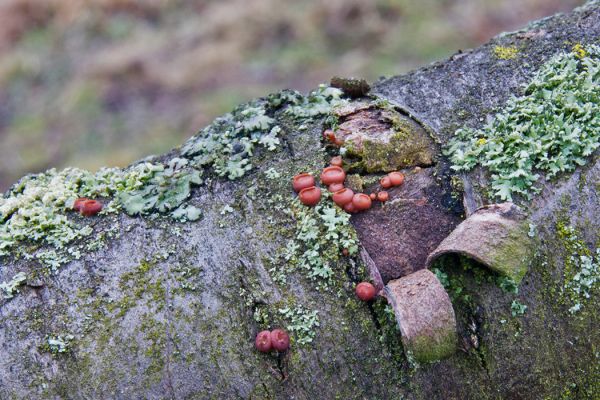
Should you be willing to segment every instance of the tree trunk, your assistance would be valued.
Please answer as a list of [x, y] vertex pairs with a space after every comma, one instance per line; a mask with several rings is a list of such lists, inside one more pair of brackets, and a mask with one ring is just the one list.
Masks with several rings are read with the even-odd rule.
[[[284, 132], [276, 152], [258, 151], [252, 156], [253, 170], [230, 182], [207, 170], [204, 184], [195, 186], [186, 202], [203, 211], [200, 220], [180, 223], [157, 212], [135, 217], [119, 211], [89, 218], [68, 215], [76, 224], [92, 226], [95, 248], [80, 238], [69, 244], [86, 250], [57, 268], [46, 268], [38, 259], [25, 256], [44, 249], [34, 241], [0, 259], [0, 282], [14, 282], [14, 290], [4, 287], [5, 299], [0, 301], [0, 399], [521, 399], [566, 398], [597, 399], [600, 393], [600, 296], [596, 285], [576, 312], [565, 281], [572, 258], [593, 253], [598, 245], [600, 164], [597, 150], [578, 168], [546, 182], [533, 200], [515, 199], [532, 231], [516, 241], [533, 246], [524, 277], [517, 276], [518, 294], [498, 287], [502, 270], [471, 254], [444, 248], [436, 263], [426, 259], [455, 228], [481, 206], [490, 205], [489, 176], [481, 168], [463, 174], [461, 185], [441, 151], [461, 126], [480, 128], [514, 95], [520, 95], [536, 71], [556, 53], [572, 51], [573, 46], [596, 43], [600, 35], [600, 3], [594, 1], [570, 13], [541, 20], [520, 31], [499, 36], [486, 45], [416, 71], [376, 82], [368, 97], [355, 98], [336, 117], [351, 160], [347, 184], [369, 193], [376, 190], [382, 173], [398, 167], [405, 173], [405, 183], [390, 190], [390, 202], [351, 217], [352, 226], [337, 225], [340, 231], [328, 232], [326, 208], [309, 209], [295, 201], [290, 182], [296, 173], [307, 171], [319, 174], [337, 147], [323, 144], [324, 117], [299, 120], [279, 109], [272, 115]], [[414, 334], [435, 351], [437, 332], [426, 332], [432, 317], [424, 306], [408, 320], [390, 297], [413, 289], [391, 289], [430, 264], [453, 303], [440, 319], [457, 322], [451, 339], [439, 353], [425, 354], [414, 342], [409, 329], [422, 325]], [[285, 353], [258, 353], [253, 343], [260, 329], [286, 328], [292, 336], [291, 348]], [[289, 245], [308, 246], [302, 235], [312, 229], [320, 235], [334, 235], [320, 241], [316, 256], [327, 261], [332, 276], [299, 260], [303, 248], [290, 255]], [[372, 303], [363, 303], [354, 295], [354, 284], [371, 279], [384, 292]], [[373, 145], [374, 152], [351, 145], [375, 140], [366, 125], [384, 135], [387, 128], [407, 134], [397, 145], [393, 136]], [[446, 307], [445, 292], [437, 287], [427, 294], [434, 307]], [[335, 235], [359, 238], [361, 251], [349, 250]], [[162, 164], [184, 153], [181, 148], [151, 161]], [[384, 159], [400, 148], [392, 163], [372, 164], [373, 159]], [[367, 135], [362, 142], [352, 135], [362, 129]], [[503, 245], [507, 257], [521, 252]], [[317, 226], [300, 226], [312, 218]], [[13, 280], [22, 271], [27, 278]]]

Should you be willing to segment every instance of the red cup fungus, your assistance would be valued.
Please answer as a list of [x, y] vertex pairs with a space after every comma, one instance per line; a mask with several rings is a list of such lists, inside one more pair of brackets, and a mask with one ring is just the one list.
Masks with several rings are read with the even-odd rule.
[[343, 183], [334, 183], [330, 185], [329, 184], [328, 190], [333, 193], [338, 191], [344, 189], [344, 187]]
[[256, 349], [260, 351], [260, 352], [267, 353], [271, 351], [272, 347], [271, 332], [267, 330], [266, 330], [259, 332], [255, 340], [255, 345]]
[[330, 160], [330, 164], [333, 166], [337, 166], [341, 167], [343, 164], [342, 157], [340, 156], [335, 156]]
[[323, 136], [324, 138], [332, 143], [335, 143], [336, 141], [336, 137], [334, 131], [330, 129], [328, 129], [323, 132]]
[[376, 289], [371, 283], [367, 282], [361, 282], [356, 286], [355, 291], [356, 294], [359, 299], [366, 302], [370, 301], [374, 298], [375, 298], [377, 291]]
[[305, 205], [310, 206], [314, 206], [319, 203], [321, 195], [321, 191], [318, 187], [312, 186], [314, 187], [305, 188], [300, 191], [299, 196], [300, 201]]
[[329, 185], [335, 183], [343, 183], [345, 179], [346, 175], [344, 171], [341, 167], [337, 166], [331, 166], [323, 169], [323, 170], [320, 176], [321, 182], [325, 185]]
[[404, 181], [404, 176], [405, 175], [400, 172], [395, 171], [388, 173], [388, 176], [392, 185], [393, 186], [397, 186], [401, 185]]
[[351, 189], [347, 188], [344, 188], [340, 190], [335, 192], [334, 191], [332, 198], [333, 200], [338, 206], [343, 207], [347, 204], [352, 202], [352, 199], [354, 195], [354, 193]]
[[377, 199], [382, 202], [384, 202], [388, 201], [389, 197], [389, 193], [386, 191], [380, 191], [377, 195]]
[[87, 198], [79, 198], [75, 200], [73, 206], [73, 210], [78, 212], [81, 211], [81, 207], [84, 202], [90, 200]]
[[80, 204], [80, 213], [84, 216], [92, 216], [98, 213], [102, 210], [103, 206], [99, 201], [93, 200], [87, 200]]
[[279, 352], [284, 352], [289, 348], [290, 340], [289, 336], [284, 330], [280, 329], [275, 329], [270, 332], [270, 339], [272, 347]]
[[292, 181], [293, 188], [296, 193], [300, 192], [302, 189], [307, 188], [314, 186], [315, 186], [315, 178], [311, 175], [307, 173], [300, 173], [302, 174], [295, 175], [293, 178], [293, 183]]
[[386, 189], [391, 187], [392, 185], [391, 181], [389, 177], [390, 176], [386, 176], [380, 179], [380, 183], [381, 187]]
[[351, 200], [350, 202], [349, 202], [343, 206], [343, 209], [348, 213], [356, 213], [357, 211], [357, 210]]
[[366, 210], [370, 208], [372, 204], [372, 202], [369, 196], [363, 193], [358, 193], [353, 196], [352, 201], [353, 204], [356, 209], [356, 210], [361, 211]]
[[378, 195], [375, 193], [370, 193], [369, 196], [372, 201], [376, 200]]

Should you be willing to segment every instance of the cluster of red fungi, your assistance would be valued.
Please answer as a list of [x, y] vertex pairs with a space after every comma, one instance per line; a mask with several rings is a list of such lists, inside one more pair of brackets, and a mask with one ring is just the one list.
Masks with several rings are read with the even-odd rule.
[[79, 198], [75, 200], [73, 206], [73, 210], [79, 212], [84, 216], [92, 216], [100, 212], [103, 207], [102, 203], [96, 200], [91, 200], [87, 198]]
[[[335, 203], [349, 213], [354, 213], [371, 208], [373, 201], [378, 200], [385, 203], [389, 198], [389, 193], [384, 190], [374, 193], [369, 194], [361, 193], [356, 193], [351, 189], [344, 186], [346, 174], [342, 167], [343, 162], [341, 156], [335, 156], [330, 160], [330, 165], [322, 170], [320, 177], [321, 183], [326, 186], [332, 194], [332, 198]], [[321, 189], [316, 186], [314, 177], [307, 173], [302, 173], [294, 176], [292, 184], [293, 188], [298, 194], [299, 200], [305, 205], [310, 206], [314, 206], [319, 203], [321, 196]], [[404, 175], [400, 172], [394, 171], [389, 173], [384, 177], [380, 179], [380, 186], [384, 189], [401, 185], [404, 181]]]
[[[330, 166], [324, 168], [320, 176], [321, 183], [332, 193], [332, 198], [335, 203], [349, 213], [354, 213], [369, 209], [375, 200], [386, 202], [389, 198], [388, 192], [384, 190], [368, 195], [364, 193], [354, 193], [351, 189], [344, 186], [346, 174], [342, 168], [343, 162], [341, 156], [334, 156], [330, 162]], [[301, 173], [293, 177], [292, 185], [300, 200], [305, 206], [314, 206], [319, 203], [321, 196], [321, 189], [316, 186], [315, 178], [307, 173]], [[273, 349], [282, 352], [289, 348], [289, 337], [287, 333], [279, 328], [272, 331], [261, 331], [256, 337], [255, 342], [256, 348], [262, 352], [269, 352]], [[361, 300], [367, 302], [372, 301], [376, 296], [378, 292], [374, 285], [368, 282], [360, 282], [355, 289], [356, 296]], [[380, 179], [380, 186], [384, 189], [401, 185], [404, 181], [404, 176], [401, 172], [393, 171]], [[333, 142], [332, 136], [327, 138]], [[348, 255], [345, 248], [343, 254]]]
[[267, 353], [273, 350], [280, 352], [285, 352], [289, 347], [290, 339], [288, 334], [284, 330], [280, 329], [275, 329], [271, 331], [266, 330], [259, 332], [255, 340], [255, 346], [260, 352]]

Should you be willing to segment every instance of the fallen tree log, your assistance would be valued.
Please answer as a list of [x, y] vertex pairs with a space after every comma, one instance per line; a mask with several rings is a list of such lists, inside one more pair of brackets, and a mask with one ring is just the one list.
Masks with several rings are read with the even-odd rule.
[[[122, 169], [106, 169], [94, 174], [74, 169], [25, 177], [0, 199], [0, 398], [5, 399], [166, 399], [363, 399], [471, 399], [596, 398], [600, 392], [599, 277], [598, 223], [600, 167], [598, 145], [600, 3], [593, 1], [571, 13], [534, 22], [521, 31], [501, 35], [486, 45], [408, 74], [379, 81], [369, 90], [363, 82], [335, 79], [336, 89], [322, 87], [306, 97], [288, 90], [244, 105], [214, 122], [181, 147]], [[389, 190], [390, 199], [352, 217], [333, 205], [325, 187], [317, 208], [300, 205], [291, 188], [292, 176], [305, 171], [317, 176], [332, 156], [342, 152], [347, 186], [368, 193], [380, 190], [379, 179], [391, 170], [403, 170], [405, 183]], [[293, 338], [288, 352], [258, 353], [253, 342], [259, 330], [286, 328]], [[356, 282], [372, 280], [382, 295], [369, 304], [359, 301], [353, 293]], [[105, 207], [99, 215], [85, 216], [72, 211], [78, 197], [97, 198]], [[555, 131], [560, 119], [559, 139], [541, 136]], [[480, 237], [485, 247], [466, 243]]]

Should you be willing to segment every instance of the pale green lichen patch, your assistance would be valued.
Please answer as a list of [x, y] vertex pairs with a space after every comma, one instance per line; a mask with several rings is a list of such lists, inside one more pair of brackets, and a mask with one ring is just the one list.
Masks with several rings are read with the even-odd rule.
[[[199, 217], [198, 211], [191, 206], [181, 209], [181, 205], [190, 195], [191, 185], [199, 183], [199, 171], [183, 170], [187, 165], [187, 160], [174, 159], [165, 165], [157, 163], [141, 163], [124, 170], [115, 168], [101, 170], [94, 174], [80, 169], [68, 168], [62, 171], [50, 170], [44, 173], [25, 177], [8, 192], [7, 196], [0, 199], [0, 257], [11, 254], [28, 259], [35, 259], [54, 270], [62, 264], [81, 256], [81, 249], [69, 245], [79, 239], [88, 238], [94, 231], [88, 220], [77, 218], [72, 209], [73, 202], [80, 197], [98, 198], [104, 197], [113, 199], [106, 204], [103, 214], [113, 213], [122, 208], [131, 215], [142, 213], [170, 213], [173, 218], [184, 220], [193, 220]], [[40, 251], [39, 246], [50, 246]]]
[[349, 256], [358, 252], [358, 241], [356, 233], [350, 224], [350, 216], [325, 198], [315, 208], [302, 205], [296, 198], [290, 205], [290, 211], [296, 223], [294, 237], [290, 239], [282, 252], [281, 257], [285, 263], [285, 267], [275, 267], [270, 271], [277, 282], [284, 283], [289, 272], [299, 269], [305, 273], [308, 278], [316, 282], [318, 286], [324, 288], [331, 284], [335, 271], [340, 263], [340, 257], [343, 250], [347, 248]]
[[600, 247], [593, 253], [578, 236], [576, 231], [573, 227], [560, 222], [557, 227], [557, 231], [566, 250], [564, 272], [563, 295], [569, 299], [571, 306], [568, 311], [573, 314], [580, 311], [586, 302], [598, 288], [598, 282], [600, 282]]
[[26, 279], [26, 275], [22, 272], [18, 272], [10, 281], [0, 283], [0, 290], [4, 299], [8, 299], [13, 298], [15, 294], [19, 292], [19, 286], [25, 283]]
[[[348, 104], [348, 100], [342, 98], [343, 93], [340, 89], [329, 87], [325, 85], [321, 85], [314, 91], [313, 91], [306, 97], [295, 94], [282, 99], [288, 101], [290, 105], [283, 113], [297, 119], [304, 119], [327, 115], [331, 112], [333, 108], [342, 106]], [[285, 94], [290, 92], [281, 92]]]
[[285, 107], [283, 114], [299, 119], [306, 119], [328, 114], [334, 106], [346, 101], [341, 98], [342, 92], [338, 89], [327, 87], [323, 85], [305, 97], [294, 91], [283, 91], [239, 107], [232, 112], [218, 118], [183, 145], [182, 154], [192, 160], [197, 167], [212, 167], [218, 176], [234, 179], [244, 176], [252, 167], [250, 158], [259, 146], [272, 151], [276, 150], [280, 144], [279, 136], [283, 130], [272, 116], [276, 109]]
[[272, 151], [277, 149], [280, 142], [277, 136], [281, 133], [281, 128], [275, 124], [275, 120], [267, 114], [270, 105], [264, 101], [260, 101], [248, 107], [244, 105], [237, 108], [232, 112], [216, 119], [213, 123], [205, 128], [197, 135], [188, 140], [182, 147], [182, 154], [191, 159], [196, 166], [203, 167], [212, 167], [218, 176], [226, 177], [232, 180], [244, 176], [252, 167], [250, 159], [258, 144]]
[[75, 337], [70, 334], [65, 335], [48, 335], [45, 339], [45, 343], [41, 346], [40, 350], [49, 352], [55, 355], [63, 353], [68, 353], [70, 350], [72, 342]]
[[511, 313], [513, 317], [522, 316], [524, 315], [528, 307], [520, 302], [519, 300], [515, 299], [511, 304]]
[[192, 186], [202, 184], [202, 171], [192, 167], [187, 159], [179, 158], [173, 158], [166, 165], [156, 164], [146, 164], [148, 171], [137, 179], [138, 187], [132, 190], [124, 190], [118, 193], [118, 200], [128, 215], [147, 214], [154, 212], [165, 213], [170, 212], [173, 218], [183, 220], [197, 220], [200, 216], [200, 210], [193, 206], [179, 207], [189, 198]]
[[314, 310], [312, 311], [301, 306], [287, 307], [279, 309], [279, 313], [290, 323], [285, 328], [294, 333], [295, 341], [300, 345], [305, 345], [312, 342], [316, 334], [315, 328], [320, 326], [318, 315], [318, 311]]
[[494, 195], [503, 200], [511, 200], [516, 193], [530, 199], [531, 192], [536, 193], [541, 189], [534, 186], [543, 173], [549, 180], [564, 172], [570, 171], [587, 163], [589, 157], [600, 145], [600, 114], [597, 109], [600, 102], [600, 46], [588, 45], [583, 54], [579, 48], [571, 52], [558, 54], [545, 63], [525, 87], [522, 97], [512, 97], [493, 120], [480, 129], [464, 128], [459, 129], [446, 152], [457, 171], [468, 171], [479, 165], [488, 168], [491, 173], [491, 185]]

